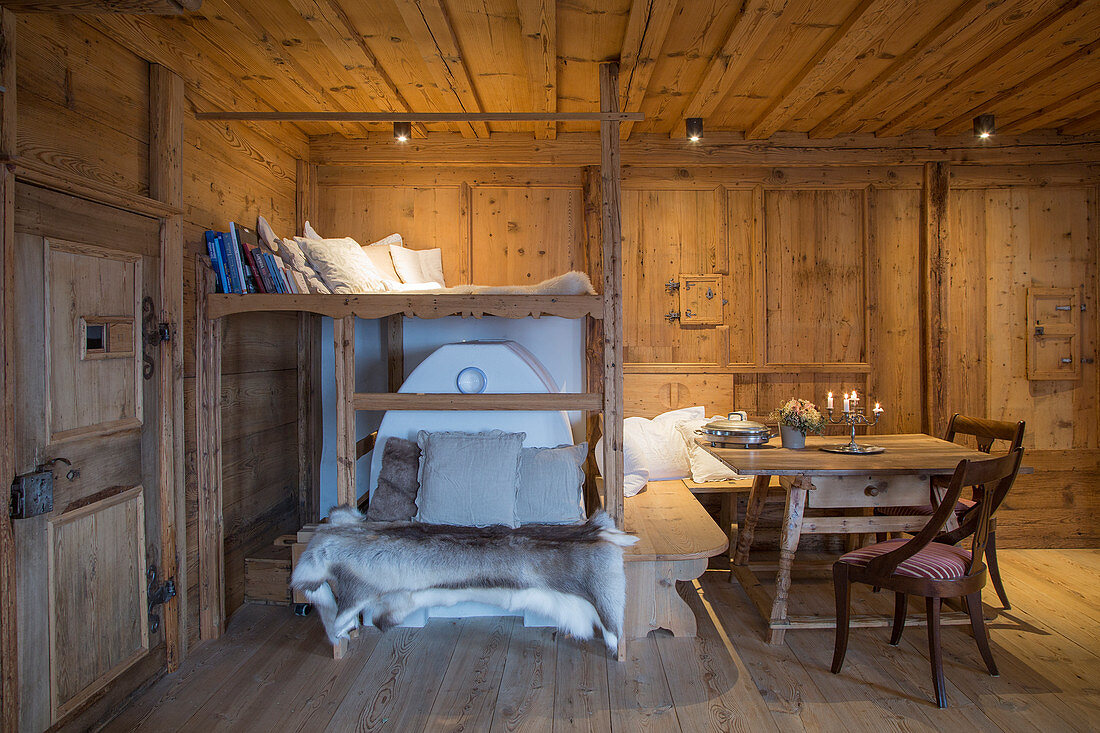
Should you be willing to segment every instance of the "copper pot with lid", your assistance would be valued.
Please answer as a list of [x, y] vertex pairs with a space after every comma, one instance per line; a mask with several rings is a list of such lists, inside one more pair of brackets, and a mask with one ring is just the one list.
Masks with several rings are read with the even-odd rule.
[[707, 423], [696, 433], [705, 437], [712, 447], [731, 448], [753, 448], [767, 445], [769, 440], [777, 435], [764, 424], [748, 420], [746, 411], [736, 411], [728, 414], [727, 418], [715, 418]]

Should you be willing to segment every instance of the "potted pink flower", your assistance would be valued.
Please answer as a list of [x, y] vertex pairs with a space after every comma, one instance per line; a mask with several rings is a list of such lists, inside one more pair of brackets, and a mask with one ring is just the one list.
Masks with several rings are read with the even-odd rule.
[[808, 433], [822, 433], [826, 423], [825, 418], [816, 406], [808, 400], [797, 398], [793, 398], [774, 410], [768, 417], [777, 421], [780, 427], [781, 439], [783, 447], [793, 449], [801, 449], [805, 447], [805, 438]]

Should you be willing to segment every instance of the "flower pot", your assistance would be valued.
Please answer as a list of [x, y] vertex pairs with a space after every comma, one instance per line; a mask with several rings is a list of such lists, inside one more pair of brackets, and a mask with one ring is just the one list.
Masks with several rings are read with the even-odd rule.
[[806, 434], [793, 427], [785, 425], [780, 425], [782, 447], [796, 450], [805, 448]]

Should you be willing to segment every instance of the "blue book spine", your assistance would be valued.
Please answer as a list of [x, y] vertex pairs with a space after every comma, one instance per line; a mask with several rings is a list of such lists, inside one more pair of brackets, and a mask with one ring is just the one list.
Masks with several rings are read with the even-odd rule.
[[222, 262], [216, 238], [216, 232], [208, 229], [205, 233], [205, 238], [209, 257], [213, 268], [217, 278], [218, 292], [224, 293], [228, 293], [229, 289], [223, 262]]
[[256, 289], [252, 282], [252, 273], [235, 223], [231, 223], [229, 238], [229, 242], [235, 251], [235, 255], [241, 269], [241, 279], [243, 287], [242, 292], [247, 293], [255, 293]]
[[278, 293], [283, 294], [288, 293], [279, 275], [280, 270], [274, 256], [270, 253], [264, 253], [264, 255], [274, 284]]
[[218, 240], [230, 287], [230, 292], [235, 293], [241, 293], [245, 292], [243, 288], [243, 273], [240, 268], [240, 264], [234, 256], [234, 248], [228, 235], [221, 232], [218, 236]]

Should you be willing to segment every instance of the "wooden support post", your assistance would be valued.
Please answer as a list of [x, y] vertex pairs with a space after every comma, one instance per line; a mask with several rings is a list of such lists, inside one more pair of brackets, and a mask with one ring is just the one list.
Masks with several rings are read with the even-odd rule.
[[[582, 170], [582, 196], [583, 200], [582, 239], [585, 249], [586, 271], [593, 283], [602, 283], [603, 278], [600, 174], [598, 166], [585, 166]], [[603, 367], [604, 327], [602, 319], [585, 317], [585, 392], [602, 392]], [[586, 481], [585, 488], [585, 502], [589, 513], [599, 508], [599, 500], [597, 484], [598, 468], [595, 457], [596, 444], [600, 433], [600, 413], [589, 410], [586, 414], [586, 435], [589, 451], [585, 466]]]
[[196, 430], [198, 509], [198, 557], [200, 640], [220, 637], [225, 622], [224, 601], [224, 532], [222, 512], [222, 468], [221, 381], [222, 319], [208, 319], [206, 311], [206, 294], [214, 291], [213, 272], [200, 259], [196, 259], [196, 392], [197, 411]]
[[357, 500], [356, 477], [355, 473], [356, 453], [355, 409], [352, 403], [355, 390], [355, 316], [346, 316], [333, 321], [335, 360], [336, 438], [337, 504], [355, 506]]
[[[161, 568], [166, 577], [174, 577], [177, 583], [184, 583], [187, 576], [186, 553], [178, 540], [178, 528], [186, 525], [183, 454], [183, 350], [182, 337], [183, 291], [183, 216], [174, 215], [162, 218], [160, 238], [160, 284], [161, 320], [170, 324], [172, 338], [161, 345], [159, 377], [160, 431], [158, 446], [158, 471], [161, 537]], [[183, 79], [162, 65], [151, 64], [149, 77], [150, 113], [150, 196], [176, 208], [183, 207], [183, 156], [184, 84]], [[163, 623], [166, 645], [166, 663], [169, 673], [178, 668], [186, 648], [185, 610], [186, 594], [180, 593], [164, 604]]]
[[[13, 394], [15, 367], [12, 339], [15, 333], [14, 271], [15, 253], [14, 228], [14, 197], [15, 177], [12, 171], [5, 167], [0, 170], [0, 326], [0, 394], [4, 394], [0, 432], [0, 475], [8, 480], [15, 475], [14, 404]], [[0, 518], [0, 731], [17, 731], [19, 722], [18, 698], [16, 573], [14, 536], [11, 520], [5, 516]], [[16, 28], [15, 15], [9, 10], [3, 8], [0, 12], [0, 85], [4, 90], [0, 95], [0, 154], [11, 159], [16, 153], [15, 123], [16, 119]]]
[[921, 199], [921, 222], [920, 255], [922, 275], [920, 279], [922, 320], [921, 381], [922, 403], [922, 431], [928, 434], [936, 434], [946, 429], [946, 381], [949, 377], [946, 362], [946, 342], [948, 335], [945, 321], [947, 264], [944, 253], [948, 235], [947, 205], [948, 195], [948, 165], [943, 162], [925, 163]]
[[[600, 127], [601, 143], [601, 220], [604, 317], [603, 321], [604, 467], [605, 507], [618, 526], [622, 526], [623, 512], [623, 364], [621, 221], [621, 173], [619, 121], [603, 120]], [[600, 64], [601, 112], [619, 112], [618, 63]]]
[[[321, 317], [307, 312], [299, 312], [297, 355], [298, 418], [297, 427], [298, 457], [298, 504], [300, 525], [319, 521], [320, 515], [319, 496], [323, 422], [321, 402]], [[298, 233], [303, 231], [305, 222], [317, 212], [316, 165], [299, 158], [296, 162], [296, 193], [295, 228]]]
[[404, 380], [403, 322], [404, 316], [399, 313], [385, 318], [385, 345], [388, 358], [388, 388], [390, 392], [397, 392]]

